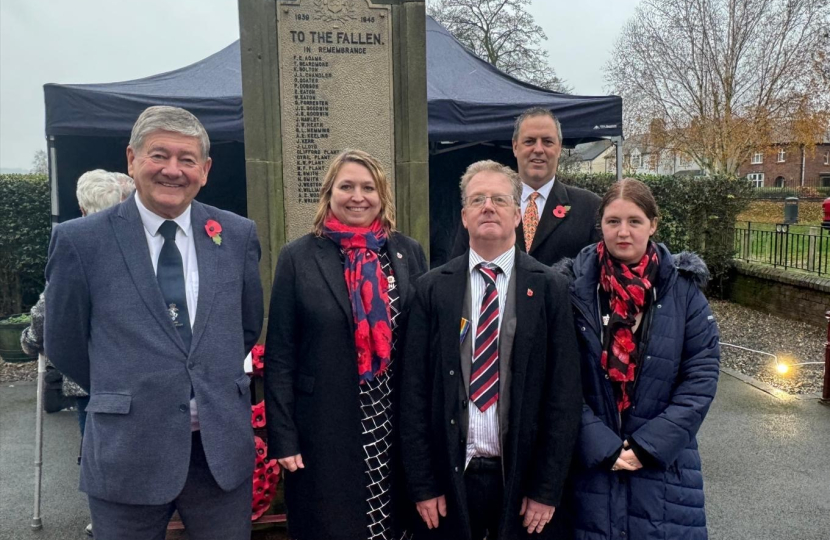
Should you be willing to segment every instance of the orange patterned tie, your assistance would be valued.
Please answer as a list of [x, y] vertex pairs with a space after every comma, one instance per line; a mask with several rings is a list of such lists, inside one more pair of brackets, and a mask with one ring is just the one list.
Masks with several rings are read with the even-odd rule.
[[525, 210], [523, 218], [523, 228], [526, 252], [530, 251], [535, 233], [537, 229], [539, 220], [538, 209], [535, 202], [540, 195], [538, 192], [533, 192], [530, 196], [529, 201]]

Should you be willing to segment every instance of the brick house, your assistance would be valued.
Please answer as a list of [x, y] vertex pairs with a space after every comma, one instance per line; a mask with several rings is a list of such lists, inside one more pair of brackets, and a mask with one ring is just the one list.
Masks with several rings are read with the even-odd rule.
[[745, 176], [757, 187], [784, 187], [788, 188], [805, 187], [830, 187], [830, 137], [810, 150], [800, 146], [785, 145], [781, 144], [755, 151], [750, 158], [739, 167], [739, 176]]

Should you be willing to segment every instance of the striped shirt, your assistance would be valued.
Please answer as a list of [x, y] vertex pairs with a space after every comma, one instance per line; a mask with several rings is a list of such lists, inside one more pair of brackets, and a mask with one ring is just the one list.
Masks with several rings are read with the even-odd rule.
[[[486, 287], [485, 281], [477, 267], [480, 263], [489, 262], [499, 267], [501, 271], [496, 278], [496, 286], [499, 297], [499, 318], [498, 325], [501, 326], [501, 319], [506, 300], [509, 281], [514, 267], [515, 257], [515, 247], [511, 248], [490, 262], [480, 257], [471, 247], [470, 251], [469, 264], [471, 295], [471, 311], [470, 346], [474, 353], [479, 314]], [[471, 401], [468, 407], [468, 435], [466, 447], [466, 455], [465, 468], [473, 457], [496, 457], [501, 455], [500, 446], [498, 411], [498, 402], [482, 413]]]

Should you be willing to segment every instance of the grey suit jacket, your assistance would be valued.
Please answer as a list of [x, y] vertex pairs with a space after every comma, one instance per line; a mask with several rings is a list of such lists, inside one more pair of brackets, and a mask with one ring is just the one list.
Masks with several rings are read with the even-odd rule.
[[[243, 360], [260, 335], [263, 317], [263, 298], [258, 266], [260, 248], [254, 223], [242, 217], [193, 201], [191, 215], [199, 275], [198, 304], [189, 351], [168, 317], [152, 265], [142, 223], [133, 196], [121, 204], [88, 217], [54, 226], [46, 273], [48, 282], [44, 348], [54, 365], [90, 392], [81, 464], [81, 490], [98, 498], [126, 504], [162, 504], [173, 500], [184, 486], [189, 466], [191, 440], [189, 399], [192, 385], [198, 407], [201, 435], [209, 467], [220, 487], [229, 491], [251, 476], [254, 463], [253, 433], [251, 428], [249, 379], [243, 370]], [[221, 245], [215, 245], [203, 228], [208, 219], [216, 220], [223, 227]]]

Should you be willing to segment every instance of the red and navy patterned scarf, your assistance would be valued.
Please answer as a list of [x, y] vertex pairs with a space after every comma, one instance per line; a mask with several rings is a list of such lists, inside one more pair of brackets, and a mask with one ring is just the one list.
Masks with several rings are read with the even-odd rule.
[[355, 323], [355, 339], [358, 372], [361, 383], [372, 380], [387, 369], [390, 363], [392, 336], [388, 289], [388, 282], [384, 276], [378, 256], [378, 252], [386, 243], [386, 234], [377, 218], [368, 228], [348, 226], [342, 223], [330, 212], [324, 223], [323, 235], [336, 243], [344, 253], [344, 274]]
[[621, 413], [632, 404], [628, 391], [628, 384], [634, 381], [639, 358], [633, 332], [636, 316], [644, 311], [648, 295], [648, 291], [652, 288], [659, 269], [658, 257], [654, 242], [649, 242], [646, 252], [636, 265], [628, 265], [620, 262], [609, 253], [603, 240], [597, 245], [600, 267], [600, 283], [604, 291], [610, 295], [610, 317], [603, 338], [603, 348], [601, 364], [611, 380], [620, 383], [620, 392], [617, 397], [617, 408]]

